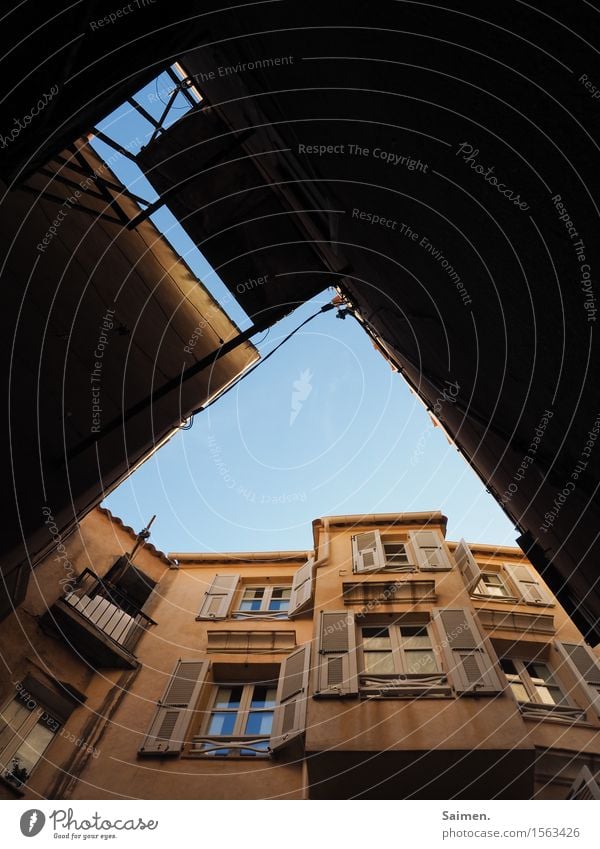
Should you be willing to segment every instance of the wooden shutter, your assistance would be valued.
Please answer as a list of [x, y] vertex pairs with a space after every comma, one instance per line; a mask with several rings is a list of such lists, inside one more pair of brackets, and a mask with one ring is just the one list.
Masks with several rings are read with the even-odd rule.
[[313, 592], [313, 581], [314, 559], [309, 559], [294, 575], [292, 585], [288, 615], [293, 616], [305, 611], [311, 604]]
[[497, 671], [498, 661], [489, 643], [484, 640], [470, 611], [466, 609], [434, 609], [433, 615], [441, 640], [440, 646], [445, 657], [449, 679], [457, 694], [473, 695], [498, 693], [502, 691], [503, 687]]
[[539, 604], [552, 604], [553, 600], [542, 586], [534, 573], [527, 566], [504, 563], [503, 565], [506, 572], [517, 589], [522, 601], [526, 603]]
[[302, 646], [288, 656], [282, 664], [277, 693], [277, 705], [275, 709], [270, 747], [274, 751], [288, 745], [294, 740], [304, 734], [305, 728], [308, 686], [310, 667], [310, 643]]
[[574, 644], [557, 641], [556, 645], [564, 660], [584, 689], [591, 705], [598, 716], [600, 716], [600, 663], [591, 650], [586, 644]]
[[410, 534], [411, 541], [417, 564], [420, 570], [425, 571], [445, 571], [450, 570], [452, 566], [448, 556], [443, 546], [441, 538], [436, 531], [417, 531]]
[[461, 539], [456, 548], [454, 553], [454, 557], [465, 582], [466, 587], [469, 592], [473, 592], [477, 586], [481, 577], [481, 571], [470, 550], [468, 545], [464, 539]]
[[358, 573], [376, 572], [385, 567], [385, 555], [379, 530], [373, 530], [375, 531], [357, 534], [352, 537], [353, 559], [353, 572]]
[[337, 612], [322, 611], [320, 617], [318, 641], [318, 657], [316, 663], [317, 679], [315, 696], [337, 696], [358, 695], [358, 682], [354, 615], [345, 611]]
[[596, 800], [600, 799], [600, 787], [595, 777], [587, 766], [583, 766], [574, 782], [567, 798], [569, 800]]
[[235, 590], [239, 580], [239, 575], [216, 575], [209, 589], [206, 593], [198, 615], [197, 619], [206, 619], [215, 620], [227, 618]]
[[209, 668], [209, 661], [186, 661], [180, 660], [177, 664], [162, 698], [159, 702], [145, 739], [140, 750], [140, 754], [175, 754], [181, 751], [193, 714], [194, 709]]

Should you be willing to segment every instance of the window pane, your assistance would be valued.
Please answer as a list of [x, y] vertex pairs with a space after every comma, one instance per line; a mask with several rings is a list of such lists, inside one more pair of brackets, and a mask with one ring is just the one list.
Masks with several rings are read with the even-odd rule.
[[434, 673], [438, 671], [435, 657], [432, 651], [409, 651], [405, 654], [407, 666], [407, 672], [414, 674], [425, 674]]
[[531, 662], [526, 662], [525, 667], [532, 678], [536, 678], [542, 681], [551, 682], [552, 678], [551, 673], [547, 665], [543, 663]]
[[272, 727], [273, 715], [273, 711], [258, 711], [249, 713], [244, 733], [247, 735], [260, 736], [270, 735]]
[[414, 648], [417, 649], [422, 649], [430, 647], [431, 643], [426, 626], [416, 627], [401, 626], [400, 629], [401, 640], [402, 646], [406, 649]]
[[514, 663], [512, 659], [508, 658], [501, 658], [500, 663], [502, 670], [508, 675], [517, 675], [517, 671]]
[[0, 715], [0, 752], [4, 749], [18, 731], [22, 724], [27, 720], [31, 713], [18, 699], [13, 699], [6, 707]]
[[261, 607], [261, 601], [259, 600], [247, 601], [249, 600], [243, 600], [240, 605], [239, 610], [249, 612], [256, 611], [260, 611]]
[[53, 737], [53, 733], [47, 726], [37, 723], [29, 733], [15, 754], [19, 761], [19, 766], [26, 768], [29, 774], [42, 755], [47, 746]]
[[271, 594], [271, 599], [267, 608], [271, 611], [285, 611], [289, 609], [289, 605], [291, 593], [291, 587], [274, 587]]
[[530, 700], [529, 696], [526, 689], [523, 684], [519, 681], [513, 681], [509, 681], [511, 689], [513, 692], [518, 702], [523, 703], [529, 702]]
[[489, 573], [483, 575], [483, 579], [487, 584], [491, 585], [502, 586], [502, 581], [499, 575]]
[[500, 575], [490, 573], [486, 573], [482, 575], [481, 583], [478, 586], [478, 591], [484, 594], [496, 597], [505, 597], [509, 595], [508, 591]]
[[274, 599], [269, 602], [268, 609], [271, 611], [285, 611], [289, 609], [290, 599]]
[[265, 587], [256, 587], [254, 588], [246, 588], [240, 606], [240, 610], [247, 611], [260, 611], [265, 592]]
[[391, 649], [391, 642], [388, 628], [362, 628], [363, 644], [365, 651], [378, 649], [383, 650], [387, 650]]
[[568, 702], [558, 686], [554, 684], [546, 684], [541, 678], [531, 678], [532, 681], [535, 687], [536, 692], [543, 704], [553, 705], [568, 704]]
[[275, 706], [276, 694], [276, 687], [269, 687], [261, 685], [256, 685], [254, 688], [251, 704], [251, 708], [266, 708]]
[[563, 704], [567, 705], [569, 703], [558, 686], [550, 686], [540, 685], [536, 683], [535, 686], [536, 691], [543, 704], [547, 704], [549, 705], [554, 704], [559, 705]]
[[211, 715], [207, 735], [215, 735], [219, 736], [228, 735], [232, 735], [234, 728], [237, 715], [235, 712], [213, 712]]
[[226, 708], [237, 709], [240, 705], [243, 688], [242, 686], [233, 686], [231, 687], [219, 687], [214, 706], [216, 708]]
[[[232, 750], [225, 748], [221, 749], [211, 749], [210, 751], [206, 751], [205, 754], [212, 756], [228, 756]], [[207, 748], [210, 744], [204, 744], [203, 748]]]
[[374, 652], [364, 651], [364, 664], [365, 672], [373, 674], [390, 674], [395, 672], [393, 656], [391, 652]]
[[387, 563], [391, 563], [404, 564], [408, 563], [408, 558], [406, 552], [404, 543], [384, 543], [384, 549]]
[[18, 727], [25, 718], [30, 715], [30, 711], [16, 698], [14, 697], [0, 714], [0, 729], [6, 724], [10, 724], [14, 728]]

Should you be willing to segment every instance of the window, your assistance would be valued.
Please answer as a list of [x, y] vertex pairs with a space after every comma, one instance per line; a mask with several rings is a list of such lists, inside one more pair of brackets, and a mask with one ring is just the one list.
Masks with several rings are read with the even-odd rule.
[[474, 592], [480, 595], [503, 598], [510, 598], [511, 594], [508, 589], [502, 577], [498, 573], [488, 572], [483, 572]]
[[542, 585], [536, 575], [526, 565], [505, 563], [504, 566], [505, 571], [517, 591], [517, 597], [522, 603], [540, 605], [554, 605], [554, 599]]
[[262, 613], [275, 614], [282, 614], [276, 618], [285, 618], [290, 604], [291, 586], [252, 586], [244, 588], [242, 594], [239, 604], [238, 612], [246, 614], [257, 614]]
[[571, 706], [569, 701], [546, 663], [534, 661], [526, 661], [508, 658], [502, 658], [500, 662], [508, 680], [511, 688], [518, 702], [522, 704], [531, 703], [549, 706]]
[[[206, 725], [204, 736], [195, 739], [194, 750], [206, 755], [224, 757], [234, 754], [246, 757], [254, 757], [268, 754], [270, 737], [272, 728], [277, 689], [273, 681], [247, 684], [224, 684], [217, 687]], [[218, 745], [222, 742], [230, 745]]]
[[387, 626], [369, 626], [361, 628], [363, 663], [363, 672], [367, 674], [380, 675], [406, 674], [411, 675], [425, 675], [438, 673], [439, 669], [427, 625], [400, 625]]
[[396, 569], [411, 565], [406, 549], [406, 545], [401, 542], [385, 542], [384, 540], [383, 545], [385, 556], [385, 569]]
[[61, 724], [52, 717], [33, 699], [27, 700], [26, 696], [18, 695], [9, 702], [0, 713], [0, 768], [2, 776], [17, 788], [25, 784]]

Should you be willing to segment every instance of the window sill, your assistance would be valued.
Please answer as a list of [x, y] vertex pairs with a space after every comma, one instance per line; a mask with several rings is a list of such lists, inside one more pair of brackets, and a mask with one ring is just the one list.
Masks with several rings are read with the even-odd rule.
[[511, 605], [520, 604], [521, 602], [519, 598], [510, 596], [504, 596], [500, 597], [496, 596], [492, 596], [485, 594], [476, 593], [472, 593], [471, 598], [478, 601], [482, 601], [495, 602], [503, 604], [507, 604]]
[[524, 719], [536, 721], [548, 721], [561, 724], [565, 724], [570, 726], [575, 725], [583, 727], [595, 728], [596, 727], [587, 721], [585, 711], [578, 708], [555, 706], [546, 706], [535, 703], [519, 703], [518, 707], [521, 714]]
[[359, 679], [360, 683], [360, 697], [367, 699], [387, 699], [392, 698], [396, 699], [435, 698], [453, 698], [453, 693], [445, 675], [440, 673], [427, 676], [419, 675], [378, 676], [362, 674]]
[[471, 593], [471, 598], [481, 601], [496, 602], [503, 604], [508, 604], [513, 605], [524, 606], [537, 609], [542, 608], [554, 608], [556, 605], [552, 602], [540, 602], [524, 601], [523, 599], [516, 597], [494, 597], [475, 593]]

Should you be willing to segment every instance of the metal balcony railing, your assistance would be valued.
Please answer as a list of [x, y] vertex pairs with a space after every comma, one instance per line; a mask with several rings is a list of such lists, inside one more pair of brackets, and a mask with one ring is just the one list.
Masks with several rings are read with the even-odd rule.
[[142, 633], [154, 621], [140, 611], [138, 606], [134, 603], [116, 586], [102, 579], [89, 569], [85, 569], [77, 581], [73, 590], [66, 595], [64, 600], [79, 614], [95, 625], [96, 628], [128, 652], [132, 652]]

